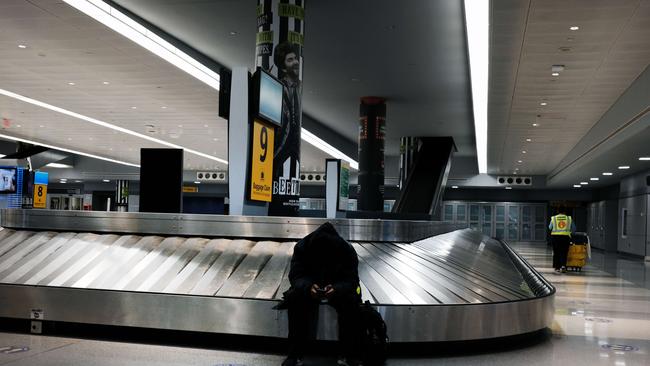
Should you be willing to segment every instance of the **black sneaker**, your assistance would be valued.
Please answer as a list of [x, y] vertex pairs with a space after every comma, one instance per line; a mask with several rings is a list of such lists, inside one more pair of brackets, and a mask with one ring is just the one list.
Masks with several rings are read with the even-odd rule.
[[300, 358], [289, 356], [283, 361], [281, 365], [284, 366], [302, 366], [303, 364], [303, 362], [301, 358]]

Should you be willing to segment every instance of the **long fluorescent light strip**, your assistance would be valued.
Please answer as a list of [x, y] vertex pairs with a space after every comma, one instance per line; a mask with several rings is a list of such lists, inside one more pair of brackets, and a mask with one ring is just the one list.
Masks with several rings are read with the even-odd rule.
[[480, 0], [465, 0], [465, 10], [471, 81], [476, 145], [479, 173], [487, 173], [487, 112], [488, 90], [489, 58], [489, 7], [490, 1]]
[[[144, 27], [121, 12], [100, 0], [63, 0], [68, 4], [133, 41], [177, 67], [217, 90], [220, 86], [220, 76], [205, 66]], [[337, 149], [326, 143], [302, 127], [302, 139], [329, 155], [349, 161], [352, 168], [358, 170], [358, 163], [348, 157]], [[220, 159], [219, 162], [228, 163]]]
[[315, 147], [328, 154], [338, 159], [341, 159], [349, 162], [352, 169], [358, 170], [358, 162], [354, 160], [345, 154], [341, 152], [318, 137], [310, 132], [302, 128], [302, 139]]
[[133, 136], [137, 137], [166, 146], [174, 148], [183, 149], [189, 153], [196, 155], [225, 164], [229, 164], [226, 160], [216, 157], [178, 145], [146, 135], [121, 127], [80, 114], [27, 97], [2, 89], [0, 89], [0, 94], [34, 105], [60, 113], [68, 116], [86, 121], [100, 126], [105, 127]]
[[84, 156], [88, 157], [102, 160], [110, 162], [139, 168], [140, 165], [118, 160], [96, 155], [83, 152], [76, 150], [69, 149], [40, 142], [3, 134], [0, 134], [0, 138], [3, 138], [15, 141], [23, 142], [31, 144], [45, 147], [70, 153]]
[[208, 68], [177, 48], [116, 9], [101, 0], [63, 0], [68, 4], [112, 29], [194, 77], [219, 91], [220, 85], [220, 75]]

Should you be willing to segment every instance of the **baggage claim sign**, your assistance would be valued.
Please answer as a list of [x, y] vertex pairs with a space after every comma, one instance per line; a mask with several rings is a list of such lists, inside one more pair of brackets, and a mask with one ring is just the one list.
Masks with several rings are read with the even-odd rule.
[[250, 200], [259, 201], [271, 202], [272, 198], [273, 164], [274, 138], [274, 128], [255, 118], [253, 122], [252, 135], [251, 173], [250, 186]]

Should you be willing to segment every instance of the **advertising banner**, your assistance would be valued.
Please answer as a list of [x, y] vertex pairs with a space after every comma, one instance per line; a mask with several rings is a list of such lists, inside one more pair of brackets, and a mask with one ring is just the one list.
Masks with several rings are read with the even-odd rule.
[[350, 164], [345, 161], [341, 161], [340, 165], [339, 180], [339, 188], [338, 211], [347, 211], [348, 207], [349, 195], [349, 186]]
[[258, 0], [257, 13], [258, 31], [256, 37], [256, 66], [265, 69], [280, 80], [283, 84], [282, 107], [282, 122], [274, 142], [272, 196], [269, 208], [269, 215], [278, 216], [296, 216], [298, 212], [300, 192], [300, 152], [302, 117], [301, 99], [302, 95], [302, 77], [305, 9], [304, 0]]

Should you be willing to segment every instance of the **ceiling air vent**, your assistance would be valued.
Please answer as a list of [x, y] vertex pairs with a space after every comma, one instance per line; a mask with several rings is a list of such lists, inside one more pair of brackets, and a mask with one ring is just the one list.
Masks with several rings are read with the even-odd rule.
[[227, 176], [226, 172], [220, 171], [200, 171], [196, 173], [196, 177], [197, 181], [206, 182], [225, 182], [227, 177]]
[[521, 176], [515, 175], [517, 176], [498, 176], [497, 179], [498, 184], [503, 185], [531, 186], [532, 184], [532, 177], [526, 176]]
[[322, 184], [326, 181], [326, 177], [325, 173], [320, 173], [314, 172], [312, 173], [303, 173], [300, 175], [300, 179], [301, 183], [305, 183]]

